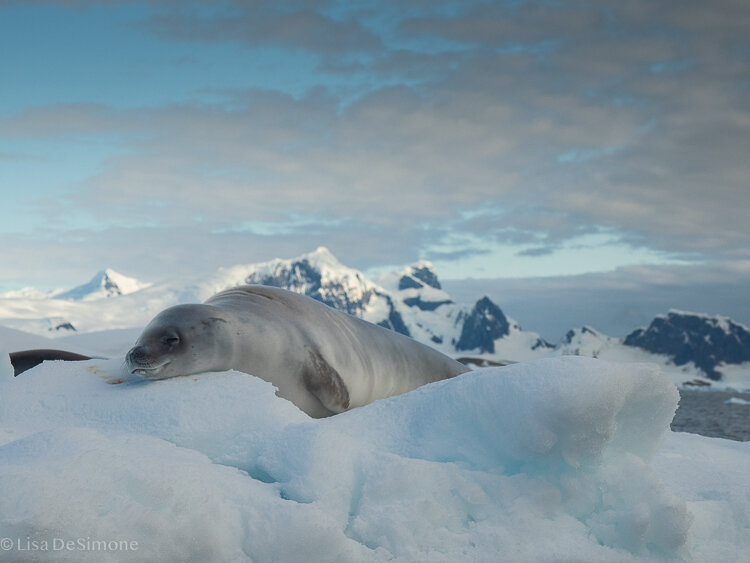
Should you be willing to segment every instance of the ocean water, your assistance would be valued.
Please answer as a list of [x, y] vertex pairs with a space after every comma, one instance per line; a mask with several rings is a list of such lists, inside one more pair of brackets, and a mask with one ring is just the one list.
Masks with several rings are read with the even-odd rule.
[[750, 405], [736, 404], [726, 404], [728, 400], [734, 397], [750, 402], [750, 393], [723, 391], [686, 390], [680, 389], [680, 402], [671, 425], [673, 431], [696, 433], [704, 436], [725, 438], [740, 441], [750, 441]]

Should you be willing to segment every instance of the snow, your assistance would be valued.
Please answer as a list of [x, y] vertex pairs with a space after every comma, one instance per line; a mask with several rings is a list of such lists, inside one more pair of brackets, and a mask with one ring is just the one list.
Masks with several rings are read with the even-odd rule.
[[702, 319], [713, 324], [722, 330], [727, 334], [731, 334], [733, 326], [743, 329], [750, 332], [750, 328], [728, 317], [720, 315], [711, 315], [704, 313], [692, 312], [671, 308], [666, 315], [660, 315], [657, 317], [668, 318], [669, 315], [674, 315], [684, 317], [694, 317]]
[[[376, 324], [388, 319], [390, 309], [387, 295], [383, 288], [370, 281], [358, 270], [342, 265], [327, 248], [320, 246], [315, 251], [290, 259], [277, 258], [263, 263], [240, 265], [219, 269], [215, 274], [199, 284], [198, 298], [202, 301], [221, 291], [231, 287], [251, 283], [259, 283], [268, 278], [287, 281], [288, 275], [297, 275], [289, 289], [303, 294], [313, 290], [323, 301], [334, 302], [340, 301], [352, 304], [355, 310], [350, 312]], [[320, 280], [311, 280], [296, 270], [302, 263], [320, 276]]]
[[342, 265], [334, 255], [325, 247], [318, 247], [315, 251], [290, 259], [283, 259], [277, 258], [267, 262], [245, 265], [238, 265], [226, 268], [220, 268], [217, 273], [202, 285], [204, 290], [200, 299], [204, 300], [218, 292], [231, 287], [247, 283], [248, 278], [257, 277], [276, 276], [282, 270], [288, 269], [290, 265], [299, 262], [307, 262], [315, 270], [321, 274], [321, 283], [324, 287], [328, 281], [338, 281], [352, 300], [361, 300], [365, 294], [374, 289], [380, 289], [377, 285], [367, 280], [361, 272], [355, 269]]
[[720, 382], [707, 379], [705, 373], [692, 362], [677, 367], [668, 356], [652, 353], [642, 349], [625, 345], [621, 339], [610, 337], [590, 327], [571, 330], [570, 340], [566, 337], [556, 347], [553, 355], [577, 355], [593, 357], [609, 361], [625, 363], [635, 362], [658, 364], [676, 386], [683, 386], [687, 382], [699, 381], [707, 384], [705, 390], [736, 390], [741, 391], [750, 389], [750, 362], [739, 364], [718, 364], [717, 369], [722, 375]]
[[14, 378], [14, 369], [10, 361], [9, 353], [1, 348], [0, 349], [0, 382]]
[[61, 337], [54, 341], [55, 346], [65, 350], [75, 351], [89, 356], [107, 358], [124, 356], [129, 349], [133, 347], [144, 328], [138, 328], [106, 330], [92, 333], [74, 334]]
[[750, 548], [750, 489], [747, 478], [750, 461], [750, 443], [711, 438], [685, 433], [670, 433], [659, 453], [654, 459], [652, 466], [657, 476], [667, 482], [671, 491], [685, 500], [689, 511], [694, 517], [686, 547], [689, 556], [684, 559], [695, 561], [745, 562]]
[[[150, 382], [122, 373], [122, 359], [45, 363], [16, 378], [0, 378], [0, 536], [20, 543], [3, 554], [4, 560], [146, 561], [151, 560], [212, 561], [640, 561], [691, 560], [742, 561], [750, 547], [750, 444], [668, 432], [678, 398], [677, 390], [656, 366], [615, 364], [588, 358], [566, 357], [478, 370], [326, 419], [312, 419], [275, 394], [272, 385], [239, 372], [214, 373]], [[90, 539], [81, 549], [31, 553], [17, 549], [59, 539]], [[84, 549], [93, 540], [134, 542], [111, 552]]]
[[[427, 311], [405, 305], [402, 300], [394, 300], [394, 304], [408, 329], [412, 338], [432, 346], [444, 353], [451, 355], [457, 354], [453, 343], [460, 337], [461, 328], [457, 322], [458, 318], [465, 309], [455, 304], [445, 304], [433, 311]], [[443, 342], [438, 343], [432, 338], [435, 337]]]
[[51, 340], [40, 336], [0, 325], [0, 348], [4, 348], [7, 352], [14, 351], [18, 351], [26, 349], [41, 348], [50, 348], [49, 344]]
[[[382, 274], [376, 280], [379, 286], [383, 287], [393, 298], [394, 307], [401, 316], [412, 337], [437, 349], [446, 354], [455, 355], [456, 351], [453, 343], [459, 338], [461, 330], [458, 320], [462, 314], [468, 314], [470, 309], [453, 303], [451, 297], [445, 292], [430, 286], [414, 277], [414, 272], [424, 269], [434, 272], [434, 266], [429, 261], [421, 260], [410, 266]], [[417, 298], [430, 303], [443, 303], [433, 310], [423, 310], [416, 306], [408, 306], [404, 301]], [[421, 287], [399, 289], [399, 282], [404, 275], [417, 280]]]
[[522, 362], [550, 356], [554, 354], [554, 350], [540, 345], [540, 335], [536, 333], [522, 330], [514, 320], [508, 317], [510, 325], [510, 330], [508, 336], [494, 340], [495, 352], [492, 356], [493, 359], [502, 361], [509, 360]]
[[3, 326], [55, 339], [71, 335], [73, 331], [53, 329], [60, 324], [70, 322], [76, 329], [78, 333], [91, 333], [105, 330], [143, 327], [160, 311], [179, 302], [197, 302], [197, 298], [186, 289], [179, 291], [164, 285], [149, 287], [131, 294], [114, 296], [110, 298], [77, 301], [61, 299], [0, 299], [0, 322]]
[[723, 363], [717, 366], [717, 370], [722, 374], [722, 379], [717, 382], [712, 382], [712, 388], [718, 389], [744, 391], [750, 391], [750, 362], [745, 362], [741, 364], [729, 364]]
[[[378, 276], [377, 283], [392, 293], [404, 292], [405, 297], [421, 295], [425, 301], [434, 301], [451, 300], [450, 296], [441, 289], [438, 289], [429, 285], [418, 278], [413, 274], [421, 270], [426, 270], [436, 277], [437, 277], [434, 267], [431, 263], [425, 260], [420, 260], [410, 266], [389, 272], [386, 272]], [[399, 289], [400, 281], [405, 276], [410, 277], [422, 287], [411, 288], [403, 289]]]
[[111, 269], [106, 269], [97, 273], [89, 282], [62, 293], [56, 294], [54, 298], [58, 299], [73, 300], [91, 301], [108, 298], [119, 295], [127, 295], [149, 287], [153, 284], [140, 282], [139, 280], [121, 274]]

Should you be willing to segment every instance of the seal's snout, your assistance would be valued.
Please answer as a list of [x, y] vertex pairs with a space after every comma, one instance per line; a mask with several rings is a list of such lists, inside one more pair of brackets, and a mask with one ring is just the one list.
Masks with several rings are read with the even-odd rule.
[[154, 354], [153, 348], [146, 345], [135, 345], [126, 355], [126, 364], [131, 373], [139, 375], [148, 379], [156, 379], [165, 377], [164, 370], [170, 363], [173, 358], [162, 353]]
[[126, 360], [127, 364], [132, 371], [135, 371], [139, 365], [146, 363], [146, 349], [142, 346], [135, 346], [128, 352], [126, 356]]

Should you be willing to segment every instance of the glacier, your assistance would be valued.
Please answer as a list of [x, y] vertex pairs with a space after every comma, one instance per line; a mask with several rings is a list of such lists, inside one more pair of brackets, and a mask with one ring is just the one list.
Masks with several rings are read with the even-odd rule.
[[[12, 540], [2, 560], [99, 561], [562, 561], [742, 561], [750, 548], [750, 444], [669, 432], [679, 394], [656, 365], [614, 363], [583, 357], [548, 358], [500, 368], [483, 368], [323, 420], [313, 420], [276, 394], [272, 384], [239, 372], [210, 373], [150, 382], [125, 373], [121, 359], [44, 363], [14, 379], [6, 357], [0, 357], [0, 538]], [[93, 541], [113, 542], [117, 550], [90, 550]], [[55, 539], [72, 541], [74, 549], [51, 550]]]

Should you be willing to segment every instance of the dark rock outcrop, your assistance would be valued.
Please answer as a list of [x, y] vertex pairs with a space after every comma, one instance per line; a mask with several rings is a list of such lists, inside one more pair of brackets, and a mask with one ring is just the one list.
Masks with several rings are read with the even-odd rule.
[[455, 344], [456, 350], [461, 351], [476, 350], [481, 353], [495, 353], [494, 340], [510, 334], [510, 325], [507, 318], [495, 303], [485, 296], [476, 303], [473, 309], [464, 320], [460, 338]]
[[671, 311], [665, 316], [656, 317], [646, 329], [638, 329], [627, 336], [624, 341], [625, 345], [638, 347], [653, 353], [668, 355], [673, 359], [675, 365], [680, 366], [692, 362], [712, 380], [720, 380], [721, 374], [715, 369], [720, 363], [737, 364], [750, 361], [750, 332], [745, 327], [725, 318]]

